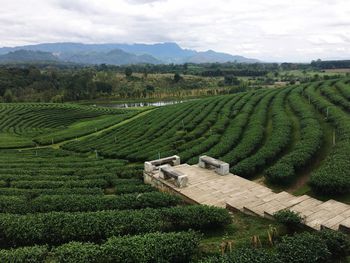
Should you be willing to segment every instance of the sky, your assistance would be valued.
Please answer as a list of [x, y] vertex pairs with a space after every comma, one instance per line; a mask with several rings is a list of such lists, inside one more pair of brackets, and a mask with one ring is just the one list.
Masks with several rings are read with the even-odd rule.
[[316, 59], [350, 59], [350, 0], [223, 0], [0, 0], [0, 46], [15, 46], [29, 44], [56, 42], [105, 43], [144, 43], [177, 42], [181, 47], [203, 51], [211, 49], [222, 52], [249, 57], [271, 62], [306, 62]]

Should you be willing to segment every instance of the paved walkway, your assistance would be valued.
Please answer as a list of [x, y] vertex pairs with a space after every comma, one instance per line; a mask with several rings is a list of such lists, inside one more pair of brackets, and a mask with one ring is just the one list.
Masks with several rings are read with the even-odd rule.
[[232, 211], [240, 211], [247, 214], [271, 218], [273, 213], [283, 209], [287, 209], [298, 212], [304, 219], [306, 225], [314, 229], [319, 230], [323, 227], [350, 232], [350, 206], [346, 204], [332, 200], [322, 202], [307, 195], [299, 196], [294, 196], [286, 192], [274, 193], [268, 188], [244, 178], [230, 174], [223, 176], [218, 175], [215, 171], [201, 168], [196, 165], [183, 164], [173, 167], [188, 176], [189, 180], [188, 186], [184, 188], [178, 188], [169, 180], [164, 180], [160, 179], [157, 171], [149, 175], [159, 184], [164, 185], [192, 200], [198, 203], [226, 208]]

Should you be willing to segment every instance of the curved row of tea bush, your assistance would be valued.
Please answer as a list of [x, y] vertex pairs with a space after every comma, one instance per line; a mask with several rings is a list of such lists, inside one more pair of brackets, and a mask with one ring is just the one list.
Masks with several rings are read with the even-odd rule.
[[[88, 263], [109, 262], [128, 262], [132, 263], [161, 262], [192, 262], [193, 256], [198, 257], [198, 248], [200, 244], [200, 235], [192, 231], [186, 231], [188, 232], [154, 233], [132, 236], [118, 237], [111, 237], [105, 242], [101, 244], [74, 242], [67, 243], [57, 247], [51, 248], [45, 245], [41, 246], [24, 247], [13, 249], [0, 249], [0, 260], [3, 262], [62, 262], [69, 263], [84, 262]], [[278, 240], [274, 247], [270, 248], [234, 247], [232, 251], [221, 255], [211, 256], [193, 262], [208, 263], [293, 263], [319, 263], [344, 262], [350, 247], [349, 238], [344, 234], [335, 231], [327, 230], [323, 230], [317, 233], [310, 233], [306, 232], [283, 237], [282, 240]]]
[[119, 196], [111, 195], [43, 195], [29, 200], [24, 196], [0, 196], [0, 213], [6, 213], [21, 214], [50, 212], [54, 211], [61, 212], [81, 212], [90, 211], [113, 210], [135, 209], [169, 207], [181, 204], [181, 199], [175, 196], [158, 192], [150, 192], [148, 193], [124, 194]]
[[[176, 140], [176, 136], [174, 136], [181, 127], [181, 120], [178, 124], [173, 126], [160, 136], [161, 137], [156, 138], [156, 142], [149, 142], [147, 148], [147, 144], [143, 146], [141, 151], [134, 152], [126, 156], [126, 159], [131, 160], [138, 160], [151, 159], [158, 155], [158, 152], [160, 152], [165, 156], [174, 154], [174, 149], [172, 143]], [[181, 140], [183, 140], [185, 145], [187, 141], [192, 141], [198, 138], [210, 133], [210, 129], [214, 127], [216, 123], [223, 124], [218, 117], [218, 113], [223, 114], [222, 110], [226, 107], [230, 108], [232, 105], [229, 104], [231, 97], [224, 97], [219, 101], [209, 110], [202, 115], [205, 116], [198, 125], [194, 126], [195, 128], [191, 131], [187, 131], [181, 136]]]
[[245, 96], [239, 95], [229, 100], [229, 102], [225, 105], [221, 111], [216, 111], [215, 114], [211, 114], [210, 117], [213, 125], [207, 127], [203, 126], [203, 134], [195, 136], [190, 141], [187, 136], [186, 143], [181, 144], [181, 146], [174, 148], [181, 153], [178, 153], [183, 160], [189, 163], [193, 163], [197, 162], [196, 156], [214, 147], [219, 144], [225, 130], [227, 129], [230, 122], [232, 123], [232, 118], [235, 118], [235, 113], [239, 112], [246, 103], [249, 98], [250, 98], [251, 94], [246, 94]]
[[[270, 181], [279, 184], [286, 184], [292, 181], [303, 167], [317, 157], [317, 150], [320, 146], [323, 126], [314, 119], [320, 117], [313, 113], [314, 109], [301, 99], [299, 93], [309, 98], [306, 91], [301, 91], [302, 87], [287, 87], [278, 89], [265, 89], [239, 94], [202, 99], [158, 109], [117, 128], [94, 138], [66, 144], [62, 147], [73, 151], [86, 152], [96, 149], [103, 156], [126, 159], [133, 162], [139, 162], [175, 154], [179, 155], [183, 162], [196, 163], [200, 155], [206, 154], [223, 160], [231, 164], [231, 172], [246, 177], [250, 177], [263, 172]], [[324, 81], [322, 90], [324, 94], [334, 94], [338, 97], [346, 100], [339, 88], [348, 89], [348, 83], [344, 80]], [[293, 125], [291, 118], [295, 118], [298, 125]], [[291, 136], [300, 134], [300, 138]]]
[[35, 262], [40, 263], [49, 260], [62, 263], [74, 263], [81, 262], [88, 263], [109, 262], [113, 263], [120, 262], [136, 262], [140, 263], [155, 262], [189, 262], [192, 256], [197, 250], [200, 240], [200, 236], [194, 232], [163, 233], [153, 233], [141, 235], [122, 237], [111, 237], [104, 243], [100, 245], [89, 243], [73, 242], [62, 245], [56, 248], [49, 249], [48, 246], [39, 246], [25, 247], [14, 249], [0, 250], [0, 262], [19, 262], [24, 263]]
[[322, 95], [326, 96], [331, 102], [338, 106], [340, 106], [344, 108], [345, 110], [350, 111], [350, 101], [346, 98], [345, 98], [340, 94], [338, 92], [336, 88], [335, 86], [334, 88], [335, 83], [334, 82], [330, 82], [330, 83], [325, 84], [320, 87], [320, 92], [321, 90]]
[[251, 155], [262, 143], [265, 136], [265, 128], [268, 117], [268, 111], [270, 103], [274, 96], [275, 96], [276, 92], [271, 92], [266, 95], [256, 106], [253, 113], [250, 118], [246, 128], [238, 145], [224, 156], [222, 159], [230, 164], [230, 166], [234, 165]]
[[291, 140], [292, 126], [288, 116], [285, 110], [285, 105], [286, 97], [290, 91], [290, 87], [289, 89], [284, 89], [275, 96], [271, 106], [272, 116], [272, 132], [263, 146], [257, 150], [257, 152], [250, 156], [244, 159], [230, 169], [232, 173], [237, 174], [244, 177], [248, 177], [252, 176], [257, 173], [260, 169], [264, 168], [269, 162], [274, 161], [279, 154], [288, 146]]
[[[230, 150], [233, 146], [237, 144], [239, 138], [247, 122], [249, 116], [253, 109], [255, 105], [259, 100], [260, 96], [258, 95], [254, 96], [253, 97], [254, 93], [247, 93], [236, 102], [229, 117], [232, 119], [229, 123], [226, 129], [224, 130], [219, 142], [207, 151], [206, 154], [213, 157], [217, 158]], [[181, 146], [178, 151], [182, 152], [181, 157], [186, 154], [186, 150], [190, 152], [190, 148], [199, 142], [191, 143], [186, 144], [190, 146], [187, 149]]]
[[[103, 189], [95, 187], [96, 188], [67, 188], [45, 189], [29, 189], [7, 188], [0, 188], [0, 196], [24, 196], [29, 200], [41, 195], [103, 195], [104, 193]], [[142, 191], [138, 191], [139, 189], [133, 192], [144, 192]]]
[[135, 110], [124, 114], [112, 115], [103, 116], [103, 118], [94, 119], [89, 121], [82, 121], [67, 127], [66, 129], [60, 130], [46, 134], [46, 133], [38, 136], [34, 138], [34, 142], [40, 145], [46, 145], [54, 143], [58, 143], [67, 140], [72, 139], [93, 133], [99, 131], [128, 119], [131, 118], [140, 113], [141, 112]]
[[60, 150], [46, 149], [24, 150], [23, 151], [11, 150], [3, 151], [0, 157], [0, 195], [23, 195], [30, 199], [43, 194], [53, 195], [70, 194], [101, 194], [105, 190], [113, 194], [138, 193], [155, 191], [155, 189], [149, 185], [145, 185], [140, 178], [142, 175], [142, 165], [130, 165], [126, 166], [126, 161], [95, 158], [88, 158], [88, 154], [74, 154]]
[[348, 81], [337, 81], [339, 82], [335, 83], [335, 86], [340, 93], [347, 99], [350, 100], [350, 80], [346, 80]]
[[350, 120], [349, 115], [337, 106], [318, 94], [317, 91], [317, 85], [313, 85], [305, 88], [305, 96], [309, 97], [311, 102], [315, 107], [317, 109], [326, 116], [327, 108], [328, 110], [328, 115], [327, 120], [335, 127], [335, 144], [331, 152], [321, 166], [312, 174], [310, 182], [311, 187], [317, 192], [323, 194], [341, 194], [350, 192], [350, 179], [349, 175], [350, 167], [350, 161], [349, 157], [350, 147], [349, 140], [350, 142]]
[[[87, 152], [93, 149], [97, 149], [107, 156], [116, 157], [117, 153], [112, 149], [122, 149], [127, 145], [131, 143], [136, 144], [148, 138], [154, 138], [158, 135], [163, 133], [169, 124], [174, 124], [174, 117], [182, 119], [176, 119], [176, 124], [187, 118], [195, 118], [198, 114], [194, 115], [197, 108], [201, 107], [199, 101], [192, 101], [185, 103], [172, 105], [168, 107], [164, 107], [158, 108], [141, 118], [139, 118], [117, 128], [103, 133], [96, 138], [87, 138], [80, 142], [73, 142], [62, 145], [65, 149], [83, 152]], [[206, 106], [208, 102], [204, 101], [202, 105]], [[183, 125], [186, 125], [185, 120]]]
[[0, 234], [1, 242], [10, 246], [18, 246], [38, 244], [48, 244], [52, 245], [65, 243], [71, 241], [87, 241], [98, 242], [112, 236], [121, 235], [132, 235], [160, 231], [164, 232], [185, 230], [189, 229], [200, 230], [205, 230], [223, 227], [231, 222], [231, 218], [227, 210], [220, 208], [201, 206], [184, 206], [179, 207], [152, 209], [110, 211], [88, 212], [60, 212], [42, 213], [22, 215], [8, 214], [0, 214]]
[[34, 146], [34, 141], [40, 143], [47, 144], [84, 135], [109, 126], [121, 121], [140, 111], [130, 111], [126, 110], [84, 106], [68, 104], [41, 104], [20, 103], [16, 104], [1, 104], [0, 107], [0, 136], [8, 140], [1, 140], [0, 148], [4, 148], [25, 147]]
[[288, 98], [290, 106], [297, 116], [300, 124], [300, 139], [294, 146], [291, 152], [285, 155], [272, 166], [267, 169], [264, 174], [267, 180], [275, 184], [285, 185], [290, 183], [297, 178], [294, 177], [297, 171], [303, 167], [316, 155], [322, 144], [323, 132], [314, 110], [300, 95], [302, 88], [297, 88], [293, 90]]

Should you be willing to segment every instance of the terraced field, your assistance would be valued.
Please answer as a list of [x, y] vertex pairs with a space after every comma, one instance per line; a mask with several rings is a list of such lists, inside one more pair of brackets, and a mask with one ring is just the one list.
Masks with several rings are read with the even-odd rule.
[[45, 145], [59, 142], [65, 140], [74, 138], [97, 131], [118, 123], [140, 112], [136, 110], [126, 110], [103, 108], [88, 107], [65, 104], [0, 104], [0, 148], [17, 148], [33, 146], [37, 144]]
[[211, 230], [220, 231], [229, 225], [232, 219], [226, 210], [208, 206], [186, 205], [177, 197], [159, 192], [142, 182], [143, 161], [175, 154], [180, 155], [182, 162], [195, 163], [200, 155], [206, 154], [230, 162], [231, 172], [246, 178], [256, 179], [270, 185], [292, 191], [308, 186], [315, 193], [322, 195], [347, 195], [350, 191], [350, 137], [350, 120], [349, 111], [350, 79], [341, 79], [275, 89], [263, 89], [250, 92], [195, 100], [175, 105], [143, 110], [119, 110], [62, 104], [0, 104], [0, 262], [127, 262], [179, 262], [188, 262], [197, 251], [201, 236], [193, 230], [205, 233]]
[[[188, 261], [199, 243], [199, 235], [188, 230], [207, 230], [213, 228], [221, 228], [230, 223], [230, 216], [225, 210], [207, 206], [183, 206], [182, 200], [175, 196], [159, 192], [141, 180], [142, 171], [140, 166], [131, 164], [126, 161], [97, 158], [92, 156], [48, 148], [24, 150], [2, 150], [0, 157], [0, 240], [0, 261], [8, 262], [122, 262], [135, 256], [134, 252], [137, 247], [139, 257], [146, 257], [148, 263], [154, 256], [177, 262]], [[158, 245], [164, 242], [170, 244], [162, 246], [162, 250], [158, 250]], [[178, 244], [177, 250], [171, 246]], [[133, 262], [138, 262], [135, 257]]]
[[[184, 162], [195, 163], [200, 155], [206, 154], [230, 163], [232, 173], [249, 178], [264, 177], [266, 183], [288, 188], [301, 181], [299, 175], [303, 174], [305, 183], [310, 177], [310, 185], [313, 191], [320, 194], [344, 194], [350, 192], [349, 160], [345, 157], [349, 150], [350, 122], [349, 109], [349, 97], [350, 85], [347, 79], [317, 82], [306, 85], [269, 90], [261, 90], [233, 95], [203, 99], [157, 109], [142, 117], [116, 128], [92, 137], [77, 141], [73, 141], [63, 145], [64, 149], [85, 153], [95, 148], [100, 155], [110, 158], [125, 159], [132, 162], [139, 162], [175, 154], [179, 155]], [[333, 140], [329, 135], [335, 138], [334, 145], [327, 145], [326, 141]]]

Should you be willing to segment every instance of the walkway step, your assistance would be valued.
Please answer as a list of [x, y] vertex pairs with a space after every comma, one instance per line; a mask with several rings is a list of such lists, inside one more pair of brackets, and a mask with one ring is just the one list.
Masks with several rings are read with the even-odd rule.
[[162, 188], [162, 186], [186, 197], [193, 202], [220, 207], [225, 207], [232, 211], [240, 211], [252, 215], [273, 219], [274, 213], [286, 209], [297, 212], [304, 218], [304, 223], [308, 226], [314, 229], [328, 228], [330, 229], [339, 230], [350, 233], [350, 206], [332, 199], [325, 202], [318, 200], [307, 195], [299, 196], [294, 196], [286, 192], [275, 193], [270, 189], [259, 184], [235, 175], [230, 174], [223, 176], [218, 175], [215, 171], [201, 168], [196, 165], [191, 166], [187, 164], [175, 166], [174, 168], [187, 175], [189, 179], [188, 186], [180, 189], [171, 184], [171, 182], [160, 178], [157, 170], [152, 174], [144, 174], [149, 177], [146, 181], [148, 182], [154, 180], [154, 186]]

